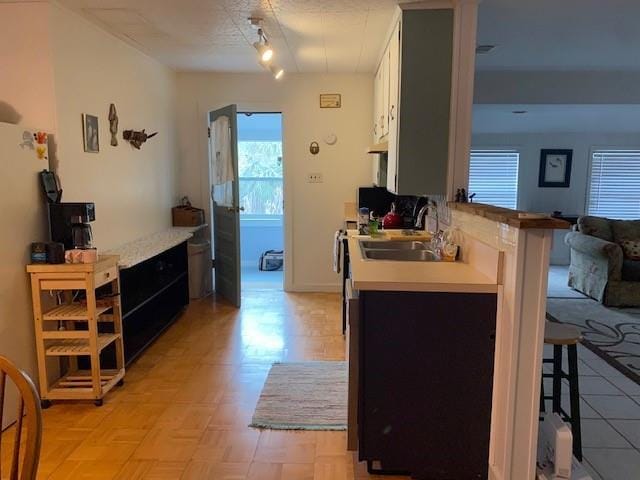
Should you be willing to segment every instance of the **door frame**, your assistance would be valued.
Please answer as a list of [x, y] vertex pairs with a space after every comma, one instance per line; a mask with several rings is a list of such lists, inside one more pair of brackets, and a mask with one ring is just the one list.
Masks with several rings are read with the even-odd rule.
[[[287, 145], [286, 112], [284, 108], [275, 104], [264, 103], [256, 104], [230, 101], [226, 102], [220, 102], [214, 106], [208, 107], [201, 113], [204, 118], [203, 125], [203, 142], [198, 144], [203, 146], [203, 153], [201, 157], [207, 160], [201, 162], [201, 182], [200, 189], [206, 218], [210, 220], [212, 212], [212, 202], [210, 194], [210, 161], [211, 157], [210, 144], [207, 134], [209, 123], [210, 113], [229, 104], [236, 103], [238, 113], [280, 113], [282, 125], [283, 186], [283, 196], [284, 210], [283, 214], [284, 254], [283, 291], [288, 292], [295, 291], [295, 283], [293, 259], [294, 246], [292, 229], [294, 214], [294, 208], [292, 200], [293, 184], [292, 174], [294, 169], [288, 160]], [[209, 225], [209, 238], [213, 238], [213, 233]]]

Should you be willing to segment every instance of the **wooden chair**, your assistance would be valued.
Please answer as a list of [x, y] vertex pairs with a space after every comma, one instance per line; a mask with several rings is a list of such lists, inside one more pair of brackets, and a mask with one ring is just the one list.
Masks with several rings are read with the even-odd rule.
[[[6, 381], [7, 375], [16, 386], [20, 396], [18, 408], [12, 459], [9, 480], [32, 480], [36, 478], [40, 454], [42, 434], [42, 419], [40, 399], [32, 380], [21, 370], [5, 357], [0, 356], [0, 426], [3, 418]], [[26, 441], [22, 445], [22, 428], [26, 420]], [[2, 465], [0, 461], [0, 478], [7, 478], [2, 475]], [[24, 454], [20, 455], [21, 446], [25, 447]], [[0, 434], [0, 451], [2, 444], [2, 438]], [[19, 462], [22, 455], [22, 463]]]

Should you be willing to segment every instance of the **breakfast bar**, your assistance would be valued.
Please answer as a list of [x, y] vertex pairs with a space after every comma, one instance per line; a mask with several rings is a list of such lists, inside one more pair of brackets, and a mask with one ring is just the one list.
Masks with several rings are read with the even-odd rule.
[[[569, 227], [563, 221], [479, 204], [449, 204], [442, 222], [446, 228], [455, 229], [461, 246], [458, 261], [398, 261], [365, 259], [365, 246], [376, 247], [373, 241], [387, 241], [349, 232], [349, 245], [351, 268], [347, 299], [350, 387], [349, 447], [358, 451], [359, 459], [367, 462], [370, 473], [403, 473], [422, 478], [487, 478], [499, 480], [534, 477], [537, 439], [538, 402], [530, 400], [539, 398], [548, 258], [554, 229]], [[431, 248], [426, 243], [401, 248]], [[408, 450], [402, 446], [413, 445], [418, 448]], [[383, 359], [395, 358], [391, 364]]]

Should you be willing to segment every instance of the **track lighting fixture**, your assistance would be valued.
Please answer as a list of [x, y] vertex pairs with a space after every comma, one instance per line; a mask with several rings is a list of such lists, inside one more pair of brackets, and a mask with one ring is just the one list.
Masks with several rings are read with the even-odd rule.
[[253, 45], [259, 53], [260, 62], [263, 64], [268, 64], [273, 57], [274, 53], [262, 28], [258, 28], [258, 33], [259, 39]]
[[274, 56], [274, 51], [269, 42], [266, 34], [262, 26], [262, 18], [256, 17], [249, 17], [248, 19], [250, 24], [257, 29], [258, 40], [252, 44], [257, 51], [259, 56], [259, 63], [265, 68], [269, 69], [274, 76], [275, 79], [280, 79], [284, 73], [283, 69], [275, 65], [271, 64], [271, 62]]

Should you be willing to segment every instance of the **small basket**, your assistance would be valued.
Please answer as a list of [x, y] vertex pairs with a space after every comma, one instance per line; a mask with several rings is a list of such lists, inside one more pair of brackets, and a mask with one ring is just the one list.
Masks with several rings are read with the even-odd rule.
[[204, 210], [186, 205], [172, 207], [172, 222], [173, 226], [198, 226], [204, 224]]

